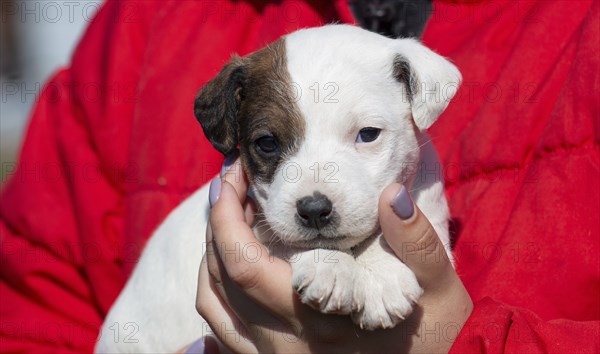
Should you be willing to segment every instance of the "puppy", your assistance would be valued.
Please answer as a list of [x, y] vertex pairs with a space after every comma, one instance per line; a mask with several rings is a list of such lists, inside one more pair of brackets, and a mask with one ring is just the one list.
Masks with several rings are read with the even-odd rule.
[[[212, 145], [226, 156], [239, 149], [242, 164], [250, 182], [250, 192], [259, 210], [254, 232], [274, 255], [290, 261], [293, 272], [292, 285], [303, 302], [326, 313], [347, 314], [361, 327], [370, 330], [392, 327], [409, 315], [422, 292], [413, 272], [396, 257], [381, 236], [377, 210], [379, 196], [386, 185], [400, 180], [410, 191], [415, 202], [431, 222], [452, 260], [447, 225], [449, 216], [441, 176], [430, 172], [439, 166], [437, 156], [425, 132], [446, 107], [458, 88], [461, 76], [456, 67], [413, 39], [391, 39], [348, 25], [329, 25], [323, 27], [299, 30], [246, 57], [234, 57], [201, 91], [195, 103], [195, 114]], [[97, 348], [97, 352], [153, 352], [178, 350], [208, 332], [208, 327], [194, 309], [197, 278], [208, 214], [208, 189], [206, 185], [177, 207], [152, 236], [133, 274], [105, 320]], [[123, 328], [129, 324], [130, 336], [114, 337], [115, 324]]]

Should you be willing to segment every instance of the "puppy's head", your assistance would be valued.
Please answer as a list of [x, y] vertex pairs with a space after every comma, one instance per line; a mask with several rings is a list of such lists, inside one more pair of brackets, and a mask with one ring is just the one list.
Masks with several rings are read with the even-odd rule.
[[331, 25], [323, 27], [297, 31], [246, 57], [234, 57], [213, 80], [204, 86], [195, 102], [195, 114], [208, 138], [216, 149], [227, 155], [239, 148], [243, 166], [248, 177], [262, 216], [270, 229], [283, 243], [297, 247], [348, 249], [378, 232], [377, 208], [380, 192], [390, 183], [404, 179], [408, 168], [419, 160], [419, 135], [436, 120], [457, 90], [461, 77], [457, 69], [445, 59], [411, 39], [389, 39], [353, 26]]

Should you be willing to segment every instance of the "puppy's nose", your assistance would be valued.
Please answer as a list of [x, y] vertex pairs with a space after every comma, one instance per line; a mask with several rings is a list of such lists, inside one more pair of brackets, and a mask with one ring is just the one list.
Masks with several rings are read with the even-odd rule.
[[326, 225], [330, 222], [332, 214], [332, 203], [326, 196], [316, 191], [313, 196], [307, 196], [297, 200], [297, 212], [301, 224], [308, 227], [319, 229]]

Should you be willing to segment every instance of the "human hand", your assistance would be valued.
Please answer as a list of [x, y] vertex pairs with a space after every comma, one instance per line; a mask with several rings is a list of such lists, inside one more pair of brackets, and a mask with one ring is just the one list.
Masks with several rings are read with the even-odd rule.
[[448, 352], [473, 309], [473, 302], [449, 260], [445, 249], [433, 227], [412, 200], [406, 189], [398, 184], [393, 184], [384, 189], [379, 201], [379, 219], [384, 237], [398, 258], [404, 262], [415, 274], [420, 285], [424, 291], [418, 302], [418, 308], [414, 310], [421, 316], [413, 314], [407, 321], [417, 321], [414, 332], [410, 335], [411, 343], [407, 348], [410, 353], [433, 353]]
[[[324, 315], [302, 304], [291, 286], [291, 268], [285, 261], [269, 256], [265, 247], [256, 240], [250, 227], [253, 220], [253, 204], [246, 199], [247, 181], [238, 171], [224, 175], [218, 202], [214, 204], [207, 232], [207, 252], [200, 269], [197, 306], [200, 313], [207, 321], [218, 338], [234, 352], [397, 352], [401, 351], [420, 352], [447, 352], [472, 310], [471, 300], [447, 258], [444, 249], [429, 222], [412, 202], [406, 192], [400, 193], [401, 185], [393, 184], [384, 190], [379, 202], [380, 223], [386, 239], [398, 257], [412, 269], [425, 291], [412, 315], [392, 330], [363, 331], [354, 326], [348, 316]], [[401, 219], [393, 210], [392, 205], [399, 206], [406, 220]], [[432, 329], [440, 332], [432, 335]]]

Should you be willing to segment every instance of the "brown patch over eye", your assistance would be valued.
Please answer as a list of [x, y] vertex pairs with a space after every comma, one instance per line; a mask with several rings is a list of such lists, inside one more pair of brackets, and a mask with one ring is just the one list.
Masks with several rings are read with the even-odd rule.
[[296, 151], [304, 135], [304, 120], [296, 104], [293, 93], [291, 80], [286, 65], [285, 39], [280, 39], [267, 47], [248, 56], [248, 64], [245, 71], [247, 76], [243, 87], [239, 118], [239, 130], [241, 155], [245, 170], [250, 179], [258, 179], [269, 184], [273, 179], [275, 171], [285, 155], [289, 155]]

